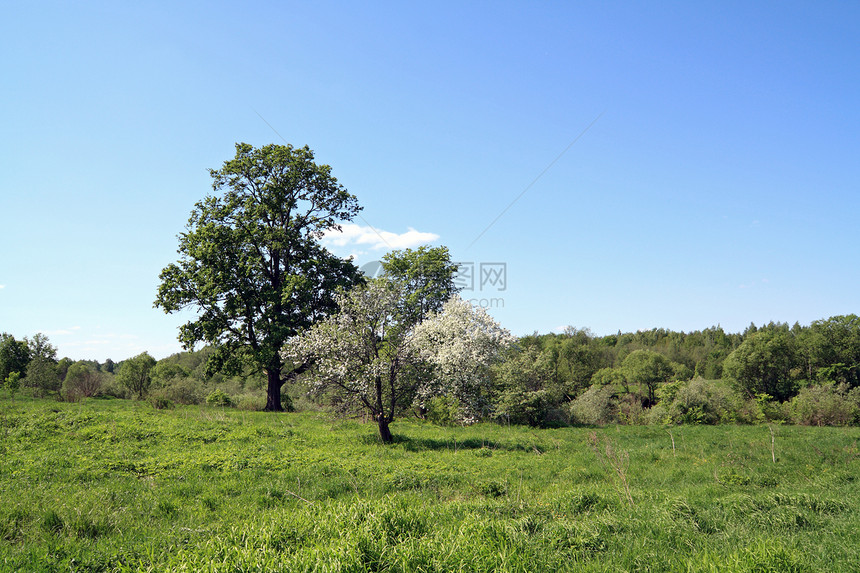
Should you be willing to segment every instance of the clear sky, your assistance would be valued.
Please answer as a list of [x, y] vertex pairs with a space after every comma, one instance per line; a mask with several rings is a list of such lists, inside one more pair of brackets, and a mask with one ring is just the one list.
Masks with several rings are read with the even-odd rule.
[[364, 207], [360, 220], [327, 243], [339, 255], [355, 254], [362, 265], [380, 258], [390, 247], [446, 244], [456, 261], [473, 263], [474, 290], [463, 292], [516, 334], [553, 331], [566, 325], [591, 328], [597, 334], [661, 327], [689, 331], [720, 324], [732, 333], [768, 321], [802, 322], [860, 311], [860, 2], [271, 2], [13, 2], [5, 4], [0, 22], [0, 166], [0, 329], [19, 338], [45, 332], [63, 357], [118, 361], [146, 350], [159, 359], [179, 350], [176, 327], [185, 319], [153, 308], [160, 269], [176, 259], [177, 240], [195, 203], [212, 190], [207, 168], [217, 168], [235, 154], [234, 143], [308, 145]]

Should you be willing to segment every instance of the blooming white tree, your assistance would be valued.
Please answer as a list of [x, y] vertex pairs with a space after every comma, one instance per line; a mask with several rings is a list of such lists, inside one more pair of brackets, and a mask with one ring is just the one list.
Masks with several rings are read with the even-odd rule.
[[418, 400], [422, 405], [435, 396], [447, 396], [456, 399], [460, 405], [460, 422], [474, 423], [489, 405], [489, 396], [491, 385], [491, 365], [499, 360], [503, 351], [513, 343], [514, 338], [507, 329], [502, 328], [482, 307], [475, 307], [455, 294], [443, 306], [440, 312], [431, 313], [415, 329], [411, 342], [417, 349], [418, 355], [433, 367], [432, 376], [425, 379], [418, 389]]
[[284, 359], [295, 364], [311, 363], [312, 367], [306, 375], [314, 394], [327, 398], [338, 413], [352, 414], [363, 410], [371, 414], [378, 425], [381, 439], [387, 443], [393, 441], [389, 426], [397, 414], [412, 403], [424, 370], [422, 361], [412, 340], [414, 324], [403, 317], [402, 308], [405, 292], [403, 284], [383, 278], [371, 280], [337, 296], [338, 312], [315, 324], [301, 335], [289, 340], [283, 352]]

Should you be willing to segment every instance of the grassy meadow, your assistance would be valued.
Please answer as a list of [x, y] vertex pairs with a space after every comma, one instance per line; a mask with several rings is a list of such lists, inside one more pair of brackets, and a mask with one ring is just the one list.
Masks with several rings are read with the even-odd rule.
[[537, 429], [482, 424], [461, 428], [445, 428], [410, 420], [394, 423], [395, 444], [380, 445], [374, 424], [334, 420], [321, 413], [273, 414], [200, 407], [155, 410], [146, 403], [121, 400], [91, 400], [76, 404], [20, 399], [0, 401], [0, 571], [207, 571], [211, 572], [336, 571], [750, 571], [860, 571], [860, 429], [782, 426], [675, 426]]

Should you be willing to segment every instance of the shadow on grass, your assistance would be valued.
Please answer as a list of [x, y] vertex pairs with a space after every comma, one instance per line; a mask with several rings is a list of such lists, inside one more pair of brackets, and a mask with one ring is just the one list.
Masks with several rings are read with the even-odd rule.
[[[400, 435], [394, 435], [390, 447], [400, 447], [409, 452], [428, 451], [440, 451], [479, 450], [532, 451], [535, 446], [522, 444], [503, 444], [492, 440], [473, 438], [468, 438], [463, 440], [449, 439], [419, 438]], [[361, 442], [368, 445], [384, 445], [378, 435], [374, 434], [360, 437]]]

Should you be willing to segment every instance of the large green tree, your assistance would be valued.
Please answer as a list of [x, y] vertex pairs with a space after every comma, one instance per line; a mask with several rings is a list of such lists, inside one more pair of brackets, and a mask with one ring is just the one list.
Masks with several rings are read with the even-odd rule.
[[416, 325], [431, 312], [439, 312], [447, 301], [459, 291], [454, 282], [458, 266], [451, 262], [448, 248], [443, 246], [436, 247], [422, 246], [415, 249], [394, 250], [386, 254], [381, 261], [384, 275], [404, 286], [404, 295], [400, 305], [403, 320]]
[[31, 355], [26, 340], [18, 341], [11, 335], [3, 332], [0, 336], [0, 381], [4, 381], [13, 372], [17, 372], [23, 376], [31, 359]]
[[69, 401], [77, 401], [81, 399], [94, 396], [98, 393], [105, 381], [106, 374], [98, 370], [92, 362], [81, 360], [70, 365], [63, 381], [61, 393], [64, 398]]
[[147, 393], [152, 382], [152, 371], [156, 364], [155, 359], [146, 352], [144, 352], [132, 358], [123, 361], [119, 369], [116, 380], [139, 398], [143, 398]]
[[27, 375], [23, 382], [27, 386], [33, 388], [36, 395], [41, 396], [55, 393], [60, 397], [61, 381], [57, 368], [57, 348], [50, 344], [48, 337], [42, 333], [38, 333], [31, 338], [25, 338], [30, 353], [31, 359], [27, 369]]
[[656, 389], [659, 385], [670, 380], [675, 373], [672, 362], [663, 355], [653, 351], [641, 349], [633, 351], [624, 360], [622, 364], [622, 370], [626, 379], [632, 384], [637, 384], [640, 388], [645, 387], [647, 391], [647, 402], [649, 407], [655, 404]]
[[799, 364], [795, 339], [789, 329], [769, 328], [755, 331], [745, 336], [744, 341], [725, 360], [723, 369], [725, 377], [733, 383], [738, 390], [751, 397], [757, 394], [765, 393], [781, 401], [791, 398], [796, 392], [792, 372]]
[[190, 307], [198, 316], [181, 327], [179, 339], [189, 351], [200, 342], [215, 346], [208, 368], [209, 372], [239, 373], [245, 364], [267, 374], [267, 410], [282, 410], [281, 391], [283, 384], [308, 368], [309, 364], [284, 364], [279, 351], [286, 341], [336, 309], [334, 294], [338, 286], [348, 287], [361, 280], [353, 262], [335, 257], [317, 242], [324, 231], [352, 219], [360, 209], [355, 198], [332, 175], [330, 166], [316, 164], [311, 149], [269, 144], [258, 149], [244, 143], [236, 144], [236, 156], [211, 172], [214, 193], [195, 205], [185, 232], [179, 235], [179, 261], [164, 268], [155, 305], [170, 313]]

